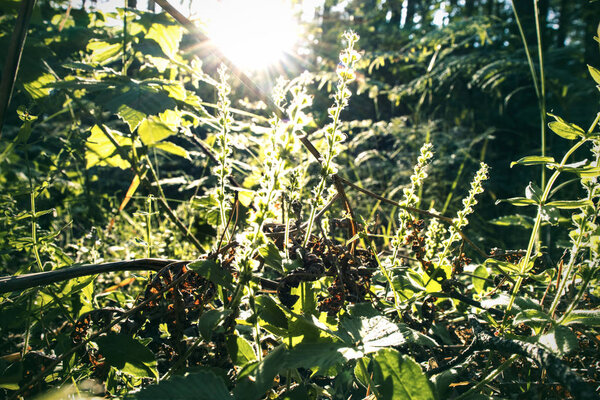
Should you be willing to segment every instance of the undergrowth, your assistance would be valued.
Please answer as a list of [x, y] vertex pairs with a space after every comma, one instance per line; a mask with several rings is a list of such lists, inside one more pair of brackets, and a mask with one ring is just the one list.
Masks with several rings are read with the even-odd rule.
[[[39, 103], [62, 105], [50, 115], [40, 105], [19, 108], [19, 124], [5, 129], [0, 164], [2, 180], [0, 231], [4, 277], [0, 277], [0, 385], [2, 398], [45, 396], [80, 398], [95, 396], [138, 399], [176, 398], [185, 399], [333, 398], [422, 399], [501, 397], [597, 398], [599, 339], [598, 286], [600, 231], [597, 221], [599, 203], [600, 112], [586, 130], [553, 115], [548, 128], [571, 145], [559, 161], [545, 154], [526, 156], [513, 163], [515, 167], [542, 166], [552, 174], [526, 186], [524, 196], [500, 201], [537, 210], [525, 250], [481, 249], [466, 228], [493, 171], [482, 161], [472, 177], [457, 213], [422, 206], [423, 190], [434, 184], [427, 175], [436, 158], [436, 144], [426, 135], [418, 136], [420, 150], [409, 180], [396, 192], [376, 193], [352, 181], [360, 174], [340, 167], [356, 126], [341, 121], [356, 86], [359, 37], [354, 31], [344, 33], [329, 120], [320, 127], [312, 112], [314, 81], [308, 73], [290, 81], [278, 80], [271, 96], [254, 93], [267, 109], [265, 113], [241, 110], [232, 99], [230, 80], [247, 77], [224, 59], [216, 79], [204, 72], [199, 58], [180, 55], [181, 26], [165, 16], [129, 12], [129, 42], [115, 42], [109, 27], [56, 69], [48, 67], [23, 88]], [[560, 260], [550, 259], [544, 231], [570, 217], [569, 246]], [[575, 181], [582, 187], [583, 198], [570, 198], [566, 188]], [[600, 85], [600, 71], [590, 66], [591, 77]], [[62, 143], [55, 151], [45, 151], [54, 141]], [[103, 181], [115, 177], [109, 193]]]

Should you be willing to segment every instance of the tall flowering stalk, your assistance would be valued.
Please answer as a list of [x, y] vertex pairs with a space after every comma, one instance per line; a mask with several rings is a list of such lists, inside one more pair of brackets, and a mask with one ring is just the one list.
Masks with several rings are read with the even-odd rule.
[[220, 80], [217, 85], [218, 97], [217, 107], [218, 111], [218, 122], [220, 129], [216, 136], [215, 145], [216, 154], [215, 155], [218, 163], [212, 170], [217, 177], [219, 182], [216, 191], [216, 197], [219, 205], [220, 223], [223, 228], [226, 240], [229, 240], [229, 234], [226, 230], [226, 212], [228, 208], [228, 202], [230, 195], [226, 193], [225, 189], [227, 177], [232, 173], [230, 156], [232, 152], [230, 145], [230, 137], [229, 133], [232, 120], [230, 112], [230, 103], [229, 96], [231, 89], [227, 81], [228, 78], [225, 65], [221, 65], [218, 71]]
[[[400, 205], [406, 207], [417, 207], [419, 200], [418, 193], [423, 183], [427, 176], [427, 168], [433, 156], [432, 147], [432, 143], [425, 143], [420, 150], [420, 154], [414, 167], [413, 173], [410, 178], [411, 182], [410, 186], [403, 190], [404, 195]], [[407, 231], [407, 227], [412, 218], [409, 212], [402, 208], [398, 212], [398, 221], [399, 225], [395, 235], [392, 241], [393, 252], [392, 261], [393, 266], [397, 263], [397, 257], [400, 249], [405, 239]]]
[[453, 220], [453, 224], [449, 229], [450, 235], [442, 244], [443, 251], [439, 257], [439, 267], [450, 263], [447, 259], [454, 243], [459, 240], [460, 235], [456, 228], [460, 229], [468, 225], [468, 217], [473, 211], [473, 207], [478, 203], [476, 196], [484, 191], [483, 186], [483, 182], [488, 179], [489, 166], [481, 161], [480, 167], [471, 183], [471, 187], [468, 196], [463, 199], [463, 208], [458, 212], [456, 217]]
[[[443, 224], [437, 219], [433, 218], [430, 222], [425, 233], [425, 253], [426, 259], [431, 260], [433, 259], [444, 238], [446, 234], [446, 230]], [[428, 211], [434, 214], [437, 214], [437, 211], [433, 208]]]
[[334, 98], [335, 102], [333, 106], [328, 109], [329, 116], [333, 121], [324, 128], [326, 144], [326, 148], [321, 161], [321, 178], [313, 192], [313, 197], [311, 201], [311, 209], [303, 245], [306, 246], [309, 240], [318, 207], [324, 203], [323, 195], [326, 185], [327, 178], [336, 173], [333, 161], [340, 151], [340, 144], [344, 141], [345, 136], [339, 129], [341, 112], [347, 106], [352, 93], [348, 87], [350, 83], [356, 79], [355, 66], [356, 62], [360, 59], [360, 55], [354, 48], [355, 43], [359, 40], [359, 36], [353, 31], [346, 31], [343, 36], [347, 42], [347, 46], [340, 54], [340, 62], [337, 69], [338, 80], [337, 84], [337, 88]]
[[[295, 90], [297, 85], [291, 85], [292, 101], [287, 110], [291, 123], [286, 124], [278, 116], [273, 116], [269, 121], [270, 128], [269, 133], [268, 147], [264, 150], [263, 165], [263, 175], [260, 181], [260, 186], [255, 197], [254, 206], [256, 210], [250, 218], [248, 229], [237, 239], [240, 244], [236, 258], [237, 267], [240, 272], [240, 277], [229, 308], [236, 309], [252, 276], [253, 259], [257, 250], [267, 242], [262, 230], [265, 222], [268, 218], [273, 216], [273, 203], [279, 195], [283, 188], [283, 176], [287, 171], [286, 160], [297, 146], [295, 134], [296, 130], [301, 128], [306, 121], [301, 115], [304, 108], [310, 105], [312, 101], [310, 97], [299, 99], [300, 94], [306, 94], [305, 89]], [[286, 90], [284, 81], [280, 79], [274, 90], [273, 96], [275, 104], [279, 107], [284, 107]], [[254, 293], [250, 290], [250, 298], [253, 299]], [[305, 85], [306, 81], [301, 81], [298, 85]], [[258, 338], [258, 326], [255, 332]]]

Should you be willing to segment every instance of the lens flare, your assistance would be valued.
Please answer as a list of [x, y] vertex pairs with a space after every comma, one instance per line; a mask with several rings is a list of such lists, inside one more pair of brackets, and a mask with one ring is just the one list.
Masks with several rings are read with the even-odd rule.
[[265, 68], [280, 61], [286, 52], [290, 52], [297, 40], [299, 33], [297, 21], [295, 20], [292, 6], [288, 2], [273, 0], [222, 0], [208, 11], [206, 29], [208, 35], [219, 49], [233, 62], [240, 68], [254, 70]]

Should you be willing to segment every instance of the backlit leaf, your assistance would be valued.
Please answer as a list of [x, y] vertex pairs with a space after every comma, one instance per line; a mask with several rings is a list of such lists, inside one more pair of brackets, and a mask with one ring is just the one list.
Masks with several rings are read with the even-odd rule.
[[561, 118], [552, 114], [548, 114], [556, 120], [547, 124], [553, 132], [562, 137], [566, 139], [572, 140], [581, 137], [585, 136], [585, 131], [581, 128], [573, 123], [569, 123], [565, 121]]

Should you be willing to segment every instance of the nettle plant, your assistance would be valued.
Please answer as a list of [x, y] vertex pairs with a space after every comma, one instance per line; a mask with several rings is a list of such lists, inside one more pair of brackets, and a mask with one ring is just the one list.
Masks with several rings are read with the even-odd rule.
[[[600, 114], [587, 131], [556, 117], [549, 127], [564, 139], [577, 140], [559, 163], [550, 157], [529, 156], [514, 163], [520, 165], [543, 165], [554, 173], [541, 189], [530, 183], [525, 197], [506, 200], [516, 206], [536, 206], [538, 211], [526, 251], [485, 253], [463, 233], [488, 177], [488, 166], [482, 162], [455, 218], [417, 208], [435, 146], [424, 143], [400, 203], [371, 192], [339, 176], [335, 158], [344, 150], [341, 114], [350, 103], [356, 72], [358, 35], [350, 30], [342, 35], [347, 47], [340, 53], [329, 123], [314, 131], [310, 74], [277, 82], [272, 96], [260, 99], [268, 106], [268, 118], [233, 107], [230, 74], [248, 83], [248, 78], [233, 65], [219, 67], [217, 80], [202, 72], [199, 59], [185, 60], [178, 52], [183, 30], [168, 18], [125, 12], [130, 32], [126, 42], [104, 38], [90, 42], [84, 59], [64, 63], [60, 73], [44, 75], [40, 96], [55, 96], [73, 108], [72, 129], [85, 138], [85, 170], [92, 174], [107, 166], [130, 172], [125, 196], [114, 204], [120, 213], [106, 228], [80, 239], [75, 260], [99, 262], [116, 256], [153, 258], [79, 266], [65, 253], [58, 263], [50, 235], [38, 239], [36, 198], [53, 183], [48, 179], [30, 191], [30, 209], [19, 218], [31, 221], [31, 237], [25, 238], [36, 268], [0, 280], [3, 320], [16, 313], [28, 318], [0, 325], [1, 348], [12, 356], [0, 358], [1, 386], [10, 399], [56, 387], [64, 398], [80, 392], [90, 379], [102, 381], [102, 395], [138, 399], [174, 398], [195, 399], [324, 398], [428, 399], [496, 395], [498, 390], [486, 384], [497, 376], [520, 389], [542, 379], [544, 370], [577, 398], [595, 398], [592, 389], [559, 358], [577, 350], [578, 339], [572, 327], [598, 327], [599, 311], [586, 309], [585, 299], [597, 278], [600, 230], [597, 226], [600, 143], [596, 129]], [[577, 210], [569, 236], [572, 244], [566, 263], [543, 265], [540, 229], [544, 221], [557, 221], [560, 210]], [[398, 209], [390, 248], [381, 245], [361, 212], [370, 208], [352, 204], [344, 188], [351, 188]], [[194, 193], [175, 207], [167, 188], [177, 177], [165, 178], [166, 161], [174, 159], [211, 172], [201, 178], [190, 173], [182, 191]], [[552, 200], [565, 186], [556, 184], [562, 173], [576, 174], [587, 195], [583, 200]], [[592, 161], [569, 162], [577, 149], [592, 143]], [[132, 217], [127, 213], [127, 203], [138, 194], [142, 211]], [[155, 274], [132, 273], [114, 286], [114, 272], [148, 270]], [[35, 129], [35, 119], [24, 116], [23, 130]], [[483, 262], [474, 264], [465, 254], [472, 250]], [[116, 244], [138, 238], [138, 247]], [[215, 104], [203, 100], [209, 93], [217, 94]], [[590, 67], [593, 78], [600, 84], [600, 72]], [[461, 389], [466, 378], [478, 383]], [[554, 296], [550, 306], [543, 306], [547, 296]], [[466, 367], [483, 372], [469, 376]], [[43, 270], [40, 276], [22, 273]]]

